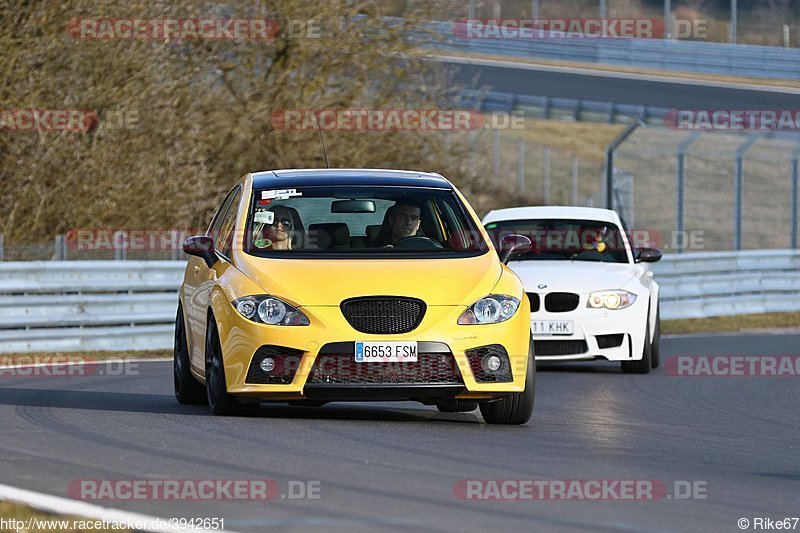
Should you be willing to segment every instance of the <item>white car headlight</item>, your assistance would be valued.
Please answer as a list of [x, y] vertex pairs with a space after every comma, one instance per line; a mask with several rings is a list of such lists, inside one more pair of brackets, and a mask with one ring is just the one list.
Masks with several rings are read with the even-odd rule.
[[263, 296], [251, 296], [240, 298], [234, 301], [233, 304], [239, 314], [245, 318], [254, 322], [272, 325], [301, 326], [306, 326], [310, 324], [309, 320], [300, 310], [289, 304], [275, 297], [265, 295]]
[[520, 303], [518, 299], [510, 296], [502, 295], [490, 295], [479, 300], [469, 307], [458, 319], [458, 324], [462, 325], [477, 324], [487, 324], [503, 322], [511, 318], [516, 312]]
[[587, 307], [592, 308], [603, 308], [613, 310], [626, 308], [633, 304], [636, 300], [636, 295], [627, 291], [621, 290], [611, 290], [607, 291], [601, 291], [590, 293], [587, 303]]

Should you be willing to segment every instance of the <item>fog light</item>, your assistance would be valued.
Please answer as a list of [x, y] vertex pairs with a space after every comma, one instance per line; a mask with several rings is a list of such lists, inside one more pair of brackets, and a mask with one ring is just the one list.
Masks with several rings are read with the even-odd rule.
[[263, 371], [268, 373], [273, 371], [275, 367], [275, 362], [273, 358], [267, 357], [262, 359], [259, 366]]
[[502, 362], [500, 358], [494, 355], [488, 355], [484, 356], [481, 362], [482, 367], [486, 372], [493, 373], [497, 372], [501, 368]]

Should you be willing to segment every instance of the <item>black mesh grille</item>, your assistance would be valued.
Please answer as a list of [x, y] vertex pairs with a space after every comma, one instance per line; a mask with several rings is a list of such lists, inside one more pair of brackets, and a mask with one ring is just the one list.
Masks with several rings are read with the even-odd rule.
[[[246, 383], [255, 384], [291, 384], [298, 368], [304, 352], [300, 350], [285, 347], [269, 345], [265, 345], [258, 349], [251, 360], [246, 379]], [[274, 359], [275, 368], [270, 372], [266, 372], [260, 368], [261, 361], [267, 357]]]
[[452, 354], [446, 353], [418, 353], [418, 362], [356, 362], [353, 353], [343, 353], [341, 354], [322, 354], [317, 357], [307, 381], [307, 384], [462, 384], [463, 381]]
[[527, 293], [530, 301], [530, 312], [538, 312], [540, 308], [540, 297], [538, 293]]
[[360, 332], [372, 334], [395, 334], [408, 333], [417, 327], [425, 314], [426, 306], [421, 300], [408, 298], [360, 298], [343, 301], [340, 307], [345, 318], [354, 329]]
[[609, 334], [607, 335], [600, 335], [596, 336], [596, 340], [599, 348], [602, 349], [620, 346], [623, 342], [624, 334]]
[[[509, 382], [513, 381], [511, 368], [508, 356], [504, 347], [500, 345], [490, 345], [468, 350], [465, 353], [468, 359], [473, 376], [477, 382], [492, 383]], [[483, 368], [482, 363], [483, 358], [488, 355], [494, 355], [501, 359], [501, 366], [496, 372], [492, 373]]]
[[534, 340], [534, 351], [537, 356], [550, 356], [577, 355], [585, 353], [589, 350], [585, 340]]
[[567, 312], [576, 309], [579, 303], [579, 295], [572, 293], [553, 292], [555, 293], [550, 293], [545, 296], [545, 309], [549, 312]]

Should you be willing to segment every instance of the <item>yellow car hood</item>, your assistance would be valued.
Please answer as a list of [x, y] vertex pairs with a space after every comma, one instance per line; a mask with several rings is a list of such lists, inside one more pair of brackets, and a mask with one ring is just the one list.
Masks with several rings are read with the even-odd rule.
[[478, 299], [489, 294], [501, 276], [502, 268], [496, 253], [489, 252], [477, 257], [450, 259], [387, 259], [383, 260], [291, 259], [260, 258], [242, 254], [237, 267], [268, 293], [284, 299], [298, 306], [337, 306], [345, 299], [357, 297], [383, 295], [412, 297], [421, 299], [428, 305], [469, 305]]

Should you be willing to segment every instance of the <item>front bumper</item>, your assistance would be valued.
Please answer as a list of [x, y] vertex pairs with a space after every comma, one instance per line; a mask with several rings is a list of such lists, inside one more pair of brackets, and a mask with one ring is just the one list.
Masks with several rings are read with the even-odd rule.
[[574, 325], [573, 335], [532, 335], [537, 361], [574, 361], [600, 359], [612, 361], [625, 361], [641, 359], [643, 353], [648, 304], [647, 299], [639, 296], [634, 304], [627, 308], [617, 310], [597, 309], [585, 307], [589, 294], [581, 294], [578, 307], [574, 311], [564, 312], [548, 312], [543, 308], [531, 314], [531, 323], [542, 320], [572, 321]]
[[[405, 334], [377, 335], [361, 333], [353, 329], [336, 306], [301, 308], [312, 324], [308, 326], [271, 326], [255, 323], [241, 317], [230, 304], [223, 309], [215, 310], [223, 353], [228, 392], [239, 396], [269, 400], [292, 400], [303, 399], [328, 400], [413, 399], [429, 403], [449, 399], [493, 399], [524, 390], [529, 348], [529, 312], [523, 307], [509, 320], [500, 324], [460, 326], [456, 320], [465, 311], [465, 306], [428, 306], [423, 320], [412, 332]], [[421, 354], [435, 346], [433, 353], [449, 357], [458, 378], [457, 382], [437, 380], [428, 383], [417, 380], [413, 383], [396, 382], [384, 383], [333, 383], [315, 378], [315, 363], [335, 353], [352, 366], [353, 360], [347, 358], [347, 346], [352, 347], [355, 341], [417, 341]], [[257, 351], [264, 346], [275, 346], [290, 349], [296, 357], [294, 374], [285, 384], [256, 384], [247, 380], [252, 360]], [[506, 350], [512, 374], [511, 381], [500, 383], [482, 382], [476, 379], [467, 356], [467, 350], [499, 344]], [[369, 365], [377, 363], [359, 363]]]

